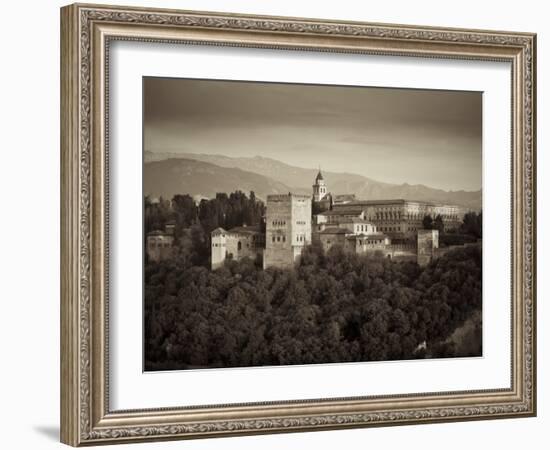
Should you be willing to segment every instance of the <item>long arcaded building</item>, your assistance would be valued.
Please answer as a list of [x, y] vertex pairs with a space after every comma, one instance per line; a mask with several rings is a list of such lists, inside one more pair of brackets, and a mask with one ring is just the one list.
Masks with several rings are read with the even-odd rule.
[[227, 231], [221, 228], [214, 230], [211, 236], [211, 269], [219, 268], [227, 258], [238, 260], [245, 257], [262, 257], [264, 270], [270, 267], [288, 268], [293, 266], [305, 247], [317, 240], [326, 252], [334, 245], [339, 245], [347, 251], [358, 253], [377, 253], [389, 258], [414, 260], [425, 266], [437, 253], [439, 236], [437, 230], [423, 230], [424, 216], [441, 217], [445, 231], [458, 229], [463, 218], [463, 211], [456, 205], [398, 199], [386, 200], [357, 200], [354, 195], [333, 195], [329, 192], [323, 176], [320, 170], [314, 182], [312, 195], [286, 194], [268, 195], [266, 205], [265, 234], [257, 227], [238, 227]]

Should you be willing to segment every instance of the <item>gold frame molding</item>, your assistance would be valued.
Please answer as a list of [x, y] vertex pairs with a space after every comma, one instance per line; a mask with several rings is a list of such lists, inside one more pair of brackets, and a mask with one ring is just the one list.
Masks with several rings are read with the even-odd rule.
[[[61, 441], [74, 446], [154, 440], [305, 431], [344, 428], [530, 416], [536, 415], [536, 313], [535, 309], [536, 213], [535, 131], [536, 35], [529, 33], [457, 29], [230, 14], [78, 4], [61, 8]], [[108, 285], [107, 254], [108, 116], [107, 103], [109, 43], [114, 40], [130, 40], [316, 51], [504, 61], [511, 63], [512, 71], [512, 187], [512, 356], [511, 360], [512, 382], [509, 389], [414, 394], [382, 397], [362, 397], [150, 410], [110, 411], [108, 391], [108, 301], [105, 290]]]

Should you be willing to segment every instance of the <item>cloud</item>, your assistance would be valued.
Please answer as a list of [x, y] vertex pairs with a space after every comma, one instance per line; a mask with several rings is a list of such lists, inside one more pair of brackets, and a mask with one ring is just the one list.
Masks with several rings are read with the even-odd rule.
[[420, 183], [445, 189], [475, 190], [481, 188], [481, 93], [468, 92], [323, 86], [179, 79], [145, 78], [144, 104], [144, 146], [149, 151], [171, 151], [220, 154], [230, 156], [263, 156], [280, 160], [288, 164], [314, 168], [319, 165], [338, 171], [356, 173], [380, 180], [395, 183]]

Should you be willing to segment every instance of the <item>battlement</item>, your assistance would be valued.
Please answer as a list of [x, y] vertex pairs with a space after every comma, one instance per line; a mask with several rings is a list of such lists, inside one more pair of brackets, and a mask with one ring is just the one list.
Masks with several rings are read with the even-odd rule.
[[267, 195], [267, 201], [268, 203], [273, 202], [286, 202], [292, 200], [290, 199], [307, 200], [311, 200], [311, 196], [302, 194], [287, 193], [289, 194], [273, 194]]

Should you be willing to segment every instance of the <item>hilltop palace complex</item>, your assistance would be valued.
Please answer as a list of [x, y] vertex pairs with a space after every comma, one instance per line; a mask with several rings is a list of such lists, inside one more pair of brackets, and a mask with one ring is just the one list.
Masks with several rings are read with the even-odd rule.
[[292, 267], [300, 256], [304, 248], [314, 242], [319, 243], [326, 251], [335, 245], [340, 245], [344, 250], [361, 254], [376, 254], [397, 260], [413, 260], [424, 266], [442, 253], [443, 249], [439, 249], [439, 236], [437, 230], [426, 230], [422, 228], [423, 219], [426, 215], [442, 217], [445, 231], [458, 229], [463, 217], [458, 206], [406, 200], [357, 200], [354, 195], [331, 195], [320, 170], [313, 186], [313, 195], [284, 194], [267, 196], [265, 235], [258, 226], [242, 226], [227, 230], [218, 228], [211, 232], [211, 268], [215, 269], [221, 266], [227, 258], [238, 260], [245, 257], [256, 258], [260, 255], [263, 259], [263, 268], [276, 267], [283, 268]]

